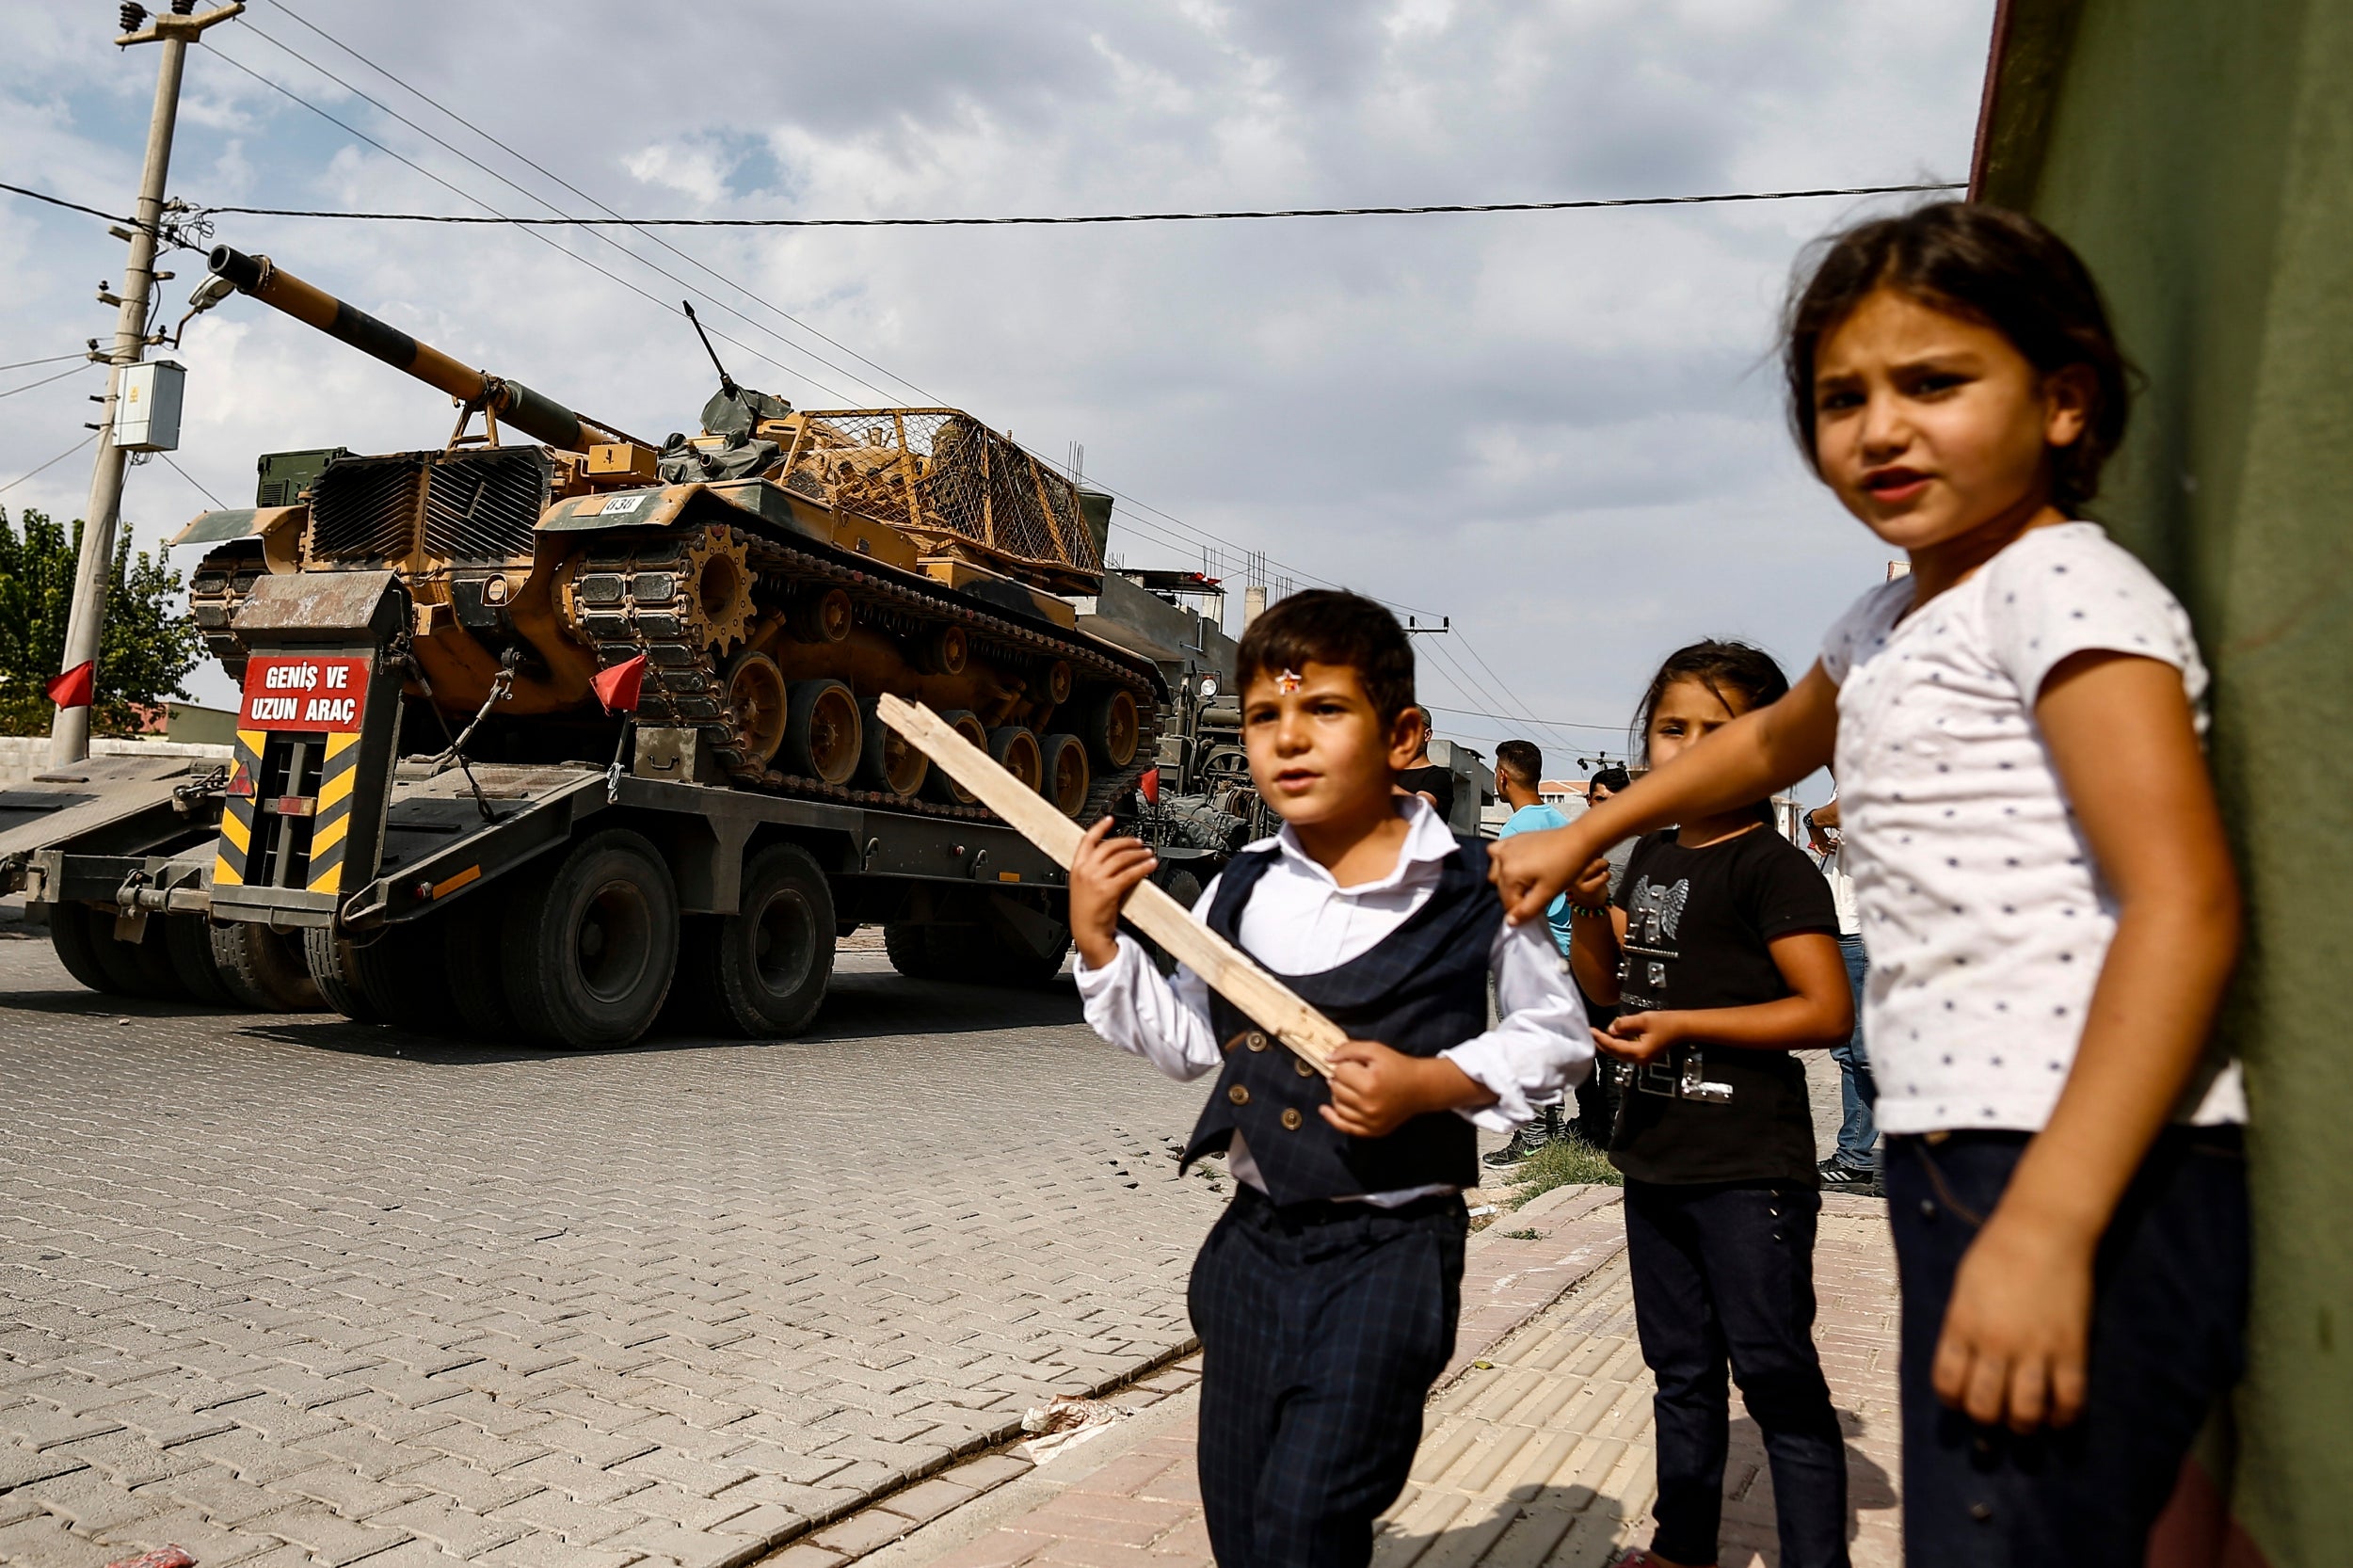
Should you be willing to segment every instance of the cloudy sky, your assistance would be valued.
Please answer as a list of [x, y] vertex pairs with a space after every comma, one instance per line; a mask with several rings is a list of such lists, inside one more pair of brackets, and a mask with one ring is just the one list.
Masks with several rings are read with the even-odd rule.
[[[216, 232], [442, 347], [646, 435], [691, 425], [712, 376], [673, 302], [691, 293], [740, 379], [814, 408], [944, 400], [1059, 459], [1083, 442], [1087, 475], [1126, 495], [1112, 549], [1129, 565], [1210, 568], [1238, 584], [1252, 549], [1290, 583], [1337, 582], [1455, 626], [1423, 644], [1423, 696], [1466, 740], [1532, 733], [1556, 760], [1622, 744], [1626, 712], [1661, 654], [1702, 634], [1746, 636], [1801, 668], [1835, 611], [1884, 572], [1885, 552], [1803, 474], [1782, 432], [1770, 357], [1776, 307], [1805, 242], [1889, 203], [1887, 198], [1639, 211], [1056, 228], [679, 232], [646, 238], [219, 216]], [[877, 3], [856, 8], [671, 4], [649, 31], [644, 6], [256, 0], [191, 56], [170, 190], [200, 204], [538, 215], [588, 208], [550, 175], [631, 216], [911, 216], [1529, 200], [1902, 184], [1964, 178], [1993, 0], [1387, 0], [1387, 4]], [[452, 416], [438, 394], [238, 298], [187, 329], [190, 408], [177, 460], [133, 471], [125, 517], [146, 545], [207, 504], [248, 504], [257, 453], [318, 445], [383, 451], [440, 443]], [[0, 178], [120, 212], [136, 189], [155, 54], [113, 49], [113, 5], [72, 0], [0, 16]], [[0, 363], [62, 354], [113, 327], [92, 286], [120, 279], [123, 248], [99, 222], [0, 195]], [[0, 401], [0, 485], [65, 450], [93, 412], [96, 369]], [[88, 478], [84, 452], [0, 494], [0, 505], [78, 514]], [[202, 264], [183, 252], [165, 297], [175, 320]], [[63, 365], [0, 372], [3, 392]]]

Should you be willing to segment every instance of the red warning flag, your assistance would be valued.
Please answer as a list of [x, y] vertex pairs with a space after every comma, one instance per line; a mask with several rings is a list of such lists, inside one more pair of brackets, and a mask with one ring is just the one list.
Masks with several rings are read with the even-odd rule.
[[609, 712], [634, 712], [639, 705], [647, 657], [641, 654], [601, 671], [592, 679], [592, 686], [600, 702]]
[[1146, 802], [1158, 806], [1160, 794], [1160, 769], [1156, 767], [1144, 774], [1138, 781], [1141, 792]]
[[45, 688], [50, 699], [60, 709], [86, 708], [91, 706], [94, 691], [94, 662], [87, 661], [48, 680]]

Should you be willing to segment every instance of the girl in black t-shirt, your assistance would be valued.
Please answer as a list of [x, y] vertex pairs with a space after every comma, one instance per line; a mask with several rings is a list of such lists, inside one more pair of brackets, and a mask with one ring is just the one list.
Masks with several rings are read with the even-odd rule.
[[[1715, 1563], [1728, 1426], [1727, 1363], [1761, 1432], [1771, 1466], [1784, 1568], [1844, 1568], [1847, 1476], [1842, 1438], [1811, 1335], [1816, 1306], [1810, 1268], [1820, 1198], [1803, 1071], [1788, 1051], [1843, 1043], [1852, 1028], [1852, 1006], [1829, 887], [1804, 854], [1776, 833], [1764, 802], [1643, 838], [1633, 851], [1612, 907], [1607, 861], [1597, 860], [1571, 886], [1576, 980], [1586, 994], [1622, 1011], [1594, 1039], [1622, 1090], [1609, 1157], [1626, 1177], [1625, 1207], [1640, 1345], [1657, 1384], [1657, 1527], [1652, 1545], [1620, 1560], [1682, 1568]], [[1770, 656], [1738, 643], [1701, 642], [1673, 654], [1656, 676], [1639, 711], [1645, 761], [1655, 766], [1742, 713], [1779, 699], [1788, 683]]]

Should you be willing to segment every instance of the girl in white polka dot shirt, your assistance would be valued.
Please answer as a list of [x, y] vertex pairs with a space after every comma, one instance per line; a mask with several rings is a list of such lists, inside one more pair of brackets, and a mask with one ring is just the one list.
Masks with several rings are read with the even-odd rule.
[[1767, 794], [1833, 764], [1871, 968], [1865, 1008], [1901, 1283], [1906, 1558], [1909, 1564], [2140, 1564], [2200, 1427], [2239, 1373], [2248, 1265], [2239, 1075], [2212, 1052], [2208, 1032], [2239, 946], [2240, 901], [2201, 745], [2205, 675], [2186, 616], [2167, 588], [2094, 524], [2075, 518], [2125, 427], [2130, 383], [2093, 280], [2066, 244], [2030, 218], [1949, 202], [1839, 235], [1791, 303], [1785, 355], [1794, 431], [1814, 470], [1859, 520], [1911, 557], [1912, 572], [1864, 596], [1829, 632], [1818, 663], [1785, 698], [1729, 725], [1567, 828], [1499, 841], [1490, 856], [1514, 920], [1529, 919], [1614, 841]]

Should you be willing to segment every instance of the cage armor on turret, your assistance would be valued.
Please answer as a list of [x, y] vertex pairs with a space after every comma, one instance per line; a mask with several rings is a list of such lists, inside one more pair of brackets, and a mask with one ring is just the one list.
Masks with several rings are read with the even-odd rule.
[[256, 507], [202, 513], [173, 542], [213, 544], [191, 577], [192, 614], [213, 650], [239, 679], [248, 656], [234, 625], [238, 608], [263, 576], [391, 570], [404, 585], [413, 616], [406, 703], [440, 744], [430, 709], [454, 727], [488, 712], [468, 750], [494, 760], [546, 761], [607, 755], [619, 738], [591, 684], [600, 671], [645, 660], [634, 765], [686, 778], [933, 813], [984, 814], [872, 716], [882, 692], [926, 702], [1076, 818], [1092, 818], [1127, 795], [1153, 757], [1162, 681], [1149, 659], [1080, 630], [1065, 598], [1097, 592], [1109, 509], [972, 415], [943, 407], [806, 410], [725, 377], [692, 434], [648, 443], [509, 379], [470, 368], [257, 257], [219, 247], [209, 264], [239, 290], [449, 394], [459, 405], [455, 428], [442, 447], [367, 456], [338, 449], [264, 456]]

